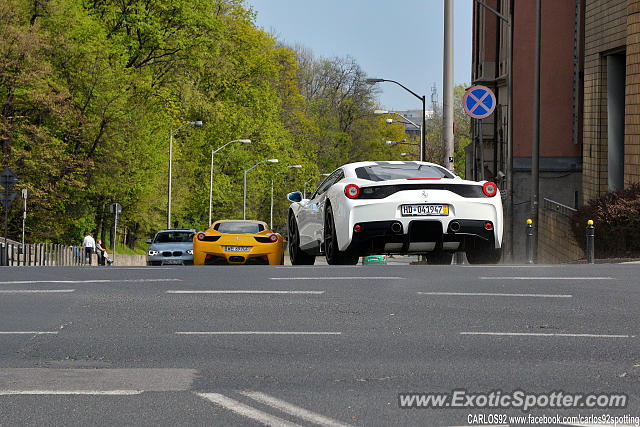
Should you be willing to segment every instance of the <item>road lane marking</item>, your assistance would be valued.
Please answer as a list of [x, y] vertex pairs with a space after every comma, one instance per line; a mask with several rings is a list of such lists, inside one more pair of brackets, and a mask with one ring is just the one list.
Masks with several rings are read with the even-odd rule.
[[273, 291], [265, 290], [200, 290], [202, 291], [194, 290], [170, 290], [165, 293], [172, 294], [308, 294], [315, 295], [324, 294], [326, 291], [306, 291], [284, 290], [271, 290]]
[[488, 296], [511, 297], [528, 297], [551, 298], [570, 298], [574, 295], [550, 294], [526, 294], [504, 293], [475, 293], [453, 292], [417, 292], [418, 295], [428, 295], [451, 296]]
[[0, 284], [29, 284], [52, 283], [63, 283], [67, 284], [74, 283], [124, 283], [159, 282], [182, 282], [182, 279], [162, 278], [157, 279], [125, 279], [121, 280], [109, 279], [76, 280], [43, 280], [21, 281], [4, 281], [0, 282]]
[[460, 332], [460, 335], [479, 335], [502, 336], [540, 336], [551, 337], [555, 336], [560, 337], [576, 337], [599, 338], [635, 338], [635, 335], [623, 335], [601, 334], [583, 334], [561, 333], [522, 333], [500, 332]]
[[523, 277], [516, 276], [512, 277], [479, 277], [480, 280], [614, 280], [614, 277]]
[[198, 376], [198, 371], [194, 369], [164, 368], [21, 368], [0, 368], [0, 390], [18, 390], [22, 391], [43, 390], [60, 392], [77, 391], [87, 391], [110, 392], [116, 390], [127, 390], [151, 392], [188, 391], [192, 389], [193, 382]]
[[179, 331], [174, 334], [183, 335], [341, 335], [341, 332], [323, 332], [301, 331]]
[[239, 393], [254, 400], [279, 410], [290, 415], [321, 426], [338, 427], [348, 427], [349, 425], [313, 412], [260, 392], [244, 391], [240, 391]]
[[0, 395], [73, 395], [109, 395], [118, 396], [137, 395], [143, 393], [145, 390], [0, 390]]
[[54, 334], [58, 334], [58, 332], [42, 331], [0, 331], [0, 335], [22, 334], [31, 335]]
[[399, 280], [405, 278], [399, 277], [365, 277], [361, 276], [353, 277], [347, 277], [342, 276], [338, 277], [271, 277], [270, 280]]
[[268, 426], [279, 427], [294, 427], [299, 425], [264, 412], [218, 393], [194, 393], [201, 397], [225, 408], [233, 412], [261, 423]]
[[0, 290], [0, 294], [26, 294], [35, 293], [33, 294], [40, 293], [68, 293], [75, 292], [75, 289], [62, 289], [58, 290]]

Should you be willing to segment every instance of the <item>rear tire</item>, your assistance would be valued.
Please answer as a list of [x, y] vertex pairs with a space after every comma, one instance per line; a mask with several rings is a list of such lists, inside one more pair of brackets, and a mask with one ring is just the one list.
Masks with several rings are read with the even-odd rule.
[[356, 265], [359, 260], [359, 255], [350, 250], [344, 251], [339, 251], [335, 228], [335, 223], [331, 206], [328, 204], [326, 211], [325, 217], [324, 236], [325, 254], [328, 265]]
[[[310, 255], [302, 250], [299, 245], [299, 233], [296, 221], [293, 213], [290, 213], [288, 223], [287, 221], [288, 235], [288, 246], [291, 263], [293, 265], [313, 265], [315, 262], [315, 255]], [[284, 253], [283, 255], [283, 265], [284, 263]]]
[[451, 265], [453, 257], [453, 252], [437, 251], [426, 255], [427, 259], [427, 264], [432, 265]]
[[502, 256], [502, 248], [485, 248], [481, 249], [474, 249], [466, 251], [466, 255], [467, 259], [470, 264], [497, 264], [500, 260]]

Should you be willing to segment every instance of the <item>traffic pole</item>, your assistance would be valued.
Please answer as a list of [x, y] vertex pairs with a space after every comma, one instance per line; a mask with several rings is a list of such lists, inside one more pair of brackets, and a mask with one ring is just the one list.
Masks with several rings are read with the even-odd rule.
[[533, 222], [530, 218], [525, 222], [527, 223], [526, 232], [526, 246], [527, 264], [533, 264], [533, 233], [534, 235], [533, 228]]
[[594, 244], [595, 236], [595, 229], [593, 220], [588, 220], [586, 230], [586, 258], [588, 264], [594, 264], [595, 262]]

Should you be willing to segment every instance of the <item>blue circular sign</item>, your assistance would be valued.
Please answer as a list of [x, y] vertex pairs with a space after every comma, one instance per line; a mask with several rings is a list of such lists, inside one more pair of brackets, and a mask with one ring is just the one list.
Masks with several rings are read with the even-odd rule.
[[485, 118], [492, 114], [496, 106], [496, 99], [494, 93], [487, 87], [480, 85], [476, 85], [467, 90], [463, 98], [463, 107], [466, 113], [472, 118], [481, 119]]

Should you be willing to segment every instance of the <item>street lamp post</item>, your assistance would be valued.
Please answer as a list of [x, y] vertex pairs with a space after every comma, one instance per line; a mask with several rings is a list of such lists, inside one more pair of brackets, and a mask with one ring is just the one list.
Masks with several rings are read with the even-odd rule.
[[[272, 223], [273, 219], [273, 215], [274, 193], [274, 178], [279, 174], [283, 172], [284, 171], [279, 171], [281, 172], [276, 173], [272, 179], [271, 180], [271, 199], [270, 220], [270, 228], [273, 232], [273, 225]], [[303, 165], [290, 165], [286, 167], [288, 168], [286, 169], [301, 169]]]
[[424, 156], [426, 152], [426, 112], [426, 96], [421, 96], [417, 94], [400, 83], [396, 81], [387, 79], [377, 78], [367, 78], [365, 83], [373, 84], [381, 82], [390, 82], [394, 83], [398, 85], [417, 98], [421, 100], [422, 104], [422, 120], [421, 143], [421, 155], [420, 160], [425, 162]]
[[170, 139], [169, 162], [168, 185], [168, 201], [167, 224], [167, 228], [170, 229], [171, 227], [171, 211], [172, 189], [172, 148], [173, 134], [178, 131], [186, 125], [190, 125], [194, 126], [201, 127], [203, 123], [199, 120], [197, 121], [187, 122], [182, 125], [176, 129], [170, 130]]
[[216, 149], [211, 151], [211, 160], [210, 179], [209, 210], [208, 225], [210, 226], [212, 222], [212, 196], [213, 174], [213, 162], [214, 154], [229, 145], [237, 142], [245, 144], [250, 144], [252, 140], [248, 139], [239, 139], [228, 142], [220, 147]]
[[425, 137], [423, 131], [423, 126], [417, 124], [402, 114], [398, 112], [385, 110], [374, 110], [374, 114], [377, 115], [390, 114], [394, 114], [400, 117], [406, 121], [406, 122], [390, 119], [386, 119], [386, 123], [390, 124], [394, 123], [401, 123], [406, 125], [409, 124], [419, 129], [420, 133], [420, 158], [423, 162], [425, 157], [424, 151], [425, 147], [424, 140]]
[[259, 162], [250, 168], [246, 170], [243, 171], [243, 219], [246, 220], [246, 185], [247, 187], [246, 181], [247, 173], [249, 172], [258, 166], [263, 163], [278, 163], [278, 159], [267, 159], [260, 162]]

